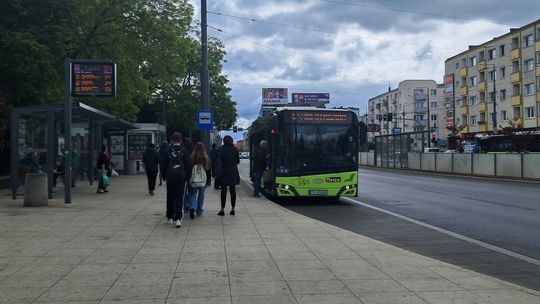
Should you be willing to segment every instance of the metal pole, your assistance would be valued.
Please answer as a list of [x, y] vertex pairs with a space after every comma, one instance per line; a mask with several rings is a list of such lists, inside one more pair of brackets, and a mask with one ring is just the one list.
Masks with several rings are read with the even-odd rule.
[[427, 89], [427, 121], [428, 129], [427, 127], [428, 133], [428, 147], [431, 147], [431, 137], [430, 114], [430, 101], [429, 99], [430, 91], [429, 87], [425, 88]]
[[56, 156], [54, 147], [55, 143], [55, 115], [54, 111], [50, 110], [49, 109], [47, 117], [47, 158], [47, 169], [48, 191], [48, 198], [52, 200], [53, 184], [53, 172], [55, 165], [56, 160], [55, 159]]
[[492, 120], [493, 122], [493, 131], [495, 131], [497, 127], [497, 119], [496, 100], [496, 69], [494, 64], [493, 67], [493, 114], [494, 112]]
[[[201, 83], [201, 110], [209, 110], [209, 82], [208, 59], [208, 49], [207, 26], [207, 5], [206, 0], [201, 0], [201, 42], [202, 60]], [[209, 132], [203, 131], [201, 134], [201, 140], [205, 145], [208, 150], [210, 146], [210, 139]]]
[[64, 61], [64, 74], [65, 72], [64, 86], [64, 151], [62, 151], [64, 158], [64, 200], [65, 204], [71, 204], [71, 133], [72, 111], [71, 88], [70, 89], [71, 77], [71, 59], [67, 58]]
[[15, 108], [13, 108], [11, 114], [11, 123], [10, 153], [11, 153], [10, 160], [10, 168], [12, 199], [15, 200], [17, 195], [17, 189], [19, 185], [19, 178], [20, 180], [18, 165], [20, 160], [19, 159], [19, 111]]

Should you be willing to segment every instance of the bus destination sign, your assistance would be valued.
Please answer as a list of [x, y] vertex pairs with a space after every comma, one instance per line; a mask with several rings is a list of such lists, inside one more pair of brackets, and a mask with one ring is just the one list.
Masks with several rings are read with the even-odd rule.
[[343, 124], [350, 124], [352, 120], [352, 113], [347, 112], [329, 111], [290, 111], [290, 121], [300, 123], [320, 123]]
[[78, 62], [74, 61], [72, 64], [72, 71], [71, 75], [72, 83], [72, 97], [116, 97], [116, 65], [111, 62]]

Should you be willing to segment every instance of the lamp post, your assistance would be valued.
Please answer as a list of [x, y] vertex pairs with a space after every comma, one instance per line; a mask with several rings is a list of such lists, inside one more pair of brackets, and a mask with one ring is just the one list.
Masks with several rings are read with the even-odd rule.
[[496, 100], [496, 68], [495, 64], [487, 64], [488, 66], [492, 66], [493, 68], [492, 72], [493, 80], [493, 115], [492, 120], [493, 126], [493, 130], [494, 132], [497, 126], [497, 119]]
[[[201, 110], [209, 110], [209, 81], [208, 58], [208, 50], [207, 27], [207, 5], [206, 0], [201, 0], [201, 49], [202, 57], [201, 80]], [[207, 150], [209, 150], [210, 144], [210, 136], [208, 132], [203, 131], [201, 134], [201, 140], [205, 145]]]
[[430, 141], [431, 135], [431, 127], [430, 122], [431, 124], [430, 109], [430, 101], [429, 97], [430, 93], [430, 88], [428, 87], [426, 87], [427, 94], [427, 123], [428, 129], [427, 127], [428, 133], [428, 147], [431, 147], [431, 139]]

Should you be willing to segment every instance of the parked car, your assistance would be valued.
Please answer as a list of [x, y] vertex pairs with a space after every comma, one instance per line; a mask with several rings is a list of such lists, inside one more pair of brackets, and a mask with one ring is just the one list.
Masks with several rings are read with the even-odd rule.
[[240, 152], [240, 158], [243, 159], [249, 159], [250, 153], [248, 152]]

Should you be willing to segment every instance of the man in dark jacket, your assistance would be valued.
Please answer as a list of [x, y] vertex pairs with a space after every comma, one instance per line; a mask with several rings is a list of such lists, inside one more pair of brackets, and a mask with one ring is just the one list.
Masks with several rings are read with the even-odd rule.
[[163, 177], [167, 184], [167, 209], [166, 213], [169, 223], [176, 222], [176, 227], [180, 228], [182, 223], [183, 217], [184, 194], [185, 182], [190, 179], [192, 167], [189, 155], [186, 149], [182, 147], [182, 135], [176, 131], [171, 137], [172, 144], [169, 151], [169, 157], [164, 160], [166, 170]]
[[159, 161], [159, 157], [157, 152], [155, 151], [155, 147], [153, 143], [149, 143], [143, 156], [143, 160], [142, 161], [145, 166], [146, 173], [148, 182], [148, 190], [150, 195], [153, 196], [158, 172]]
[[259, 197], [262, 190], [261, 186], [261, 182], [262, 176], [267, 166], [267, 154], [268, 142], [264, 140], [260, 142], [259, 146], [255, 149], [254, 154], [252, 157], [253, 163], [253, 170], [254, 174], [253, 178], [254, 188], [253, 197]]

